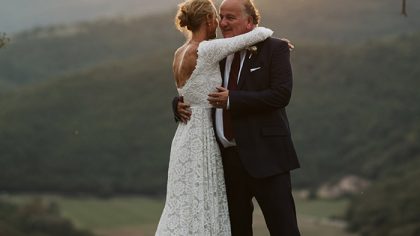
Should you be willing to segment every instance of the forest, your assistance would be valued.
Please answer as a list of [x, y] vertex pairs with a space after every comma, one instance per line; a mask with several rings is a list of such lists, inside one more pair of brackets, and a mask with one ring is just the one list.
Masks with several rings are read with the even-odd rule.
[[[5, 193], [52, 192], [69, 195], [91, 194], [104, 198], [126, 194], [131, 194], [162, 198], [165, 192], [169, 150], [176, 124], [173, 120], [170, 102], [176, 91], [171, 74], [172, 52], [185, 38], [173, 28], [172, 14], [164, 13], [145, 17], [135, 17], [130, 20], [112, 19], [31, 29], [12, 36], [3, 35], [0, 56], [0, 191]], [[366, 6], [341, 1], [343, 13], [332, 14], [337, 5], [328, 5], [331, 1], [316, 0], [306, 6], [311, 10], [305, 16], [314, 20], [302, 21], [302, 6], [289, 0], [281, 2], [290, 7], [285, 9], [268, 1], [261, 1], [263, 24], [274, 29], [276, 38], [287, 36], [297, 46], [291, 55], [294, 73], [294, 89], [288, 111], [293, 137], [302, 167], [293, 173], [294, 189], [307, 189], [314, 193], [323, 183], [336, 182], [346, 175], [356, 175], [372, 181], [372, 185], [364, 192], [350, 197], [351, 203], [345, 216], [349, 223], [349, 230], [368, 236], [385, 235], [420, 235], [420, 201], [419, 184], [416, 180], [420, 175], [420, 127], [419, 86], [420, 42], [419, 19], [414, 17], [403, 18], [397, 11], [394, 17], [385, 17], [393, 7], [370, 0]], [[13, 214], [17, 206], [1, 203], [0, 214]], [[409, 12], [420, 11], [420, 4], [410, 2]], [[349, 22], [347, 17], [356, 12], [360, 17]], [[0, 227], [10, 223], [0, 216]], [[287, 18], [282, 13], [287, 11], [292, 15]], [[314, 8], [323, 2], [323, 9]]]

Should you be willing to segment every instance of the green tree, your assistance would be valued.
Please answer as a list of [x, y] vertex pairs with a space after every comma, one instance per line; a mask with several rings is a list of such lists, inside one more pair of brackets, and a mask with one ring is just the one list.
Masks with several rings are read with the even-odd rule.
[[420, 158], [401, 168], [397, 168], [387, 174], [388, 176], [376, 182], [363, 194], [353, 199], [347, 213], [347, 219], [349, 222], [349, 229], [359, 233], [363, 236], [413, 236], [420, 235], [420, 224], [418, 223], [420, 218], [420, 192], [416, 191], [420, 186], [420, 182], [416, 181], [420, 176], [420, 172], [418, 168], [420, 162]]
[[61, 216], [58, 207], [55, 203], [46, 203], [41, 198], [37, 198], [21, 206], [0, 200], [0, 235], [15, 236], [84, 236], [94, 236], [91, 232], [84, 230], [77, 229], [71, 221]]
[[10, 41], [10, 40], [6, 35], [5, 33], [0, 33], [0, 48], [2, 48], [6, 43]]

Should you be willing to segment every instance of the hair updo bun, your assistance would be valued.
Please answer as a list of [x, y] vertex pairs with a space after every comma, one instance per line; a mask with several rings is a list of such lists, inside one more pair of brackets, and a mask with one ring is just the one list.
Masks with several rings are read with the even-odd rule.
[[177, 19], [179, 23], [178, 23], [180, 27], [187, 27], [189, 23], [189, 21], [187, 13], [184, 9], [181, 9], [179, 14], [177, 15]]
[[175, 19], [175, 24], [177, 28], [182, 32], [185, 27], [190, 31], [194, 31], [198, 30], [201, 25], [206, 19], [208, 15], [213, 15], [215, 10], [214, 11], [214, 6], [211, 0], [188, 0], [178, 5], [178, 10]]

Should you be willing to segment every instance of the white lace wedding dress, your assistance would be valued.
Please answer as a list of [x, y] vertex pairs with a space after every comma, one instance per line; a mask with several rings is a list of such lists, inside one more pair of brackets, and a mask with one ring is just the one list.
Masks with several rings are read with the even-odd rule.
[[197, 50], [198, 56], [196, 67], [186, 84], [177, 92], [184, 97], [184, 102], [191, 105], [192, 113], [191, 118], [187, 124], [179, 124], [172, 142], [169, 164], [166, 203], [156, 232], [157, 236], [231, 236], [229, 216], [221, 156], [213, 128], [211, 106], [207, 100], [208, 94], [215, 91], [217, 86], [222, 85], [222, 80], [218, 62], [228, 55], [261, 41], [272, 35], [273, 31], [262, 27], [258, 27], [251, 32], [231, 38], [206, 41], [200, 43]]

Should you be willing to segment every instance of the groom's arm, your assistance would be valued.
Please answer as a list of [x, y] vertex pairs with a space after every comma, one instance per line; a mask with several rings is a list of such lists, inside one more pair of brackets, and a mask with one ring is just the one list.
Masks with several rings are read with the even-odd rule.
[[273, 50], [271, 61], [270, 76], [270, 83], [269, 88], [259, 91], [251, 91], [235, 90], [229, 91], [229, 109], [234, 113], [246, 113], [273, 110], [286, 107], [289, 103], [291, 97], [292, 87], [292, 70], [290, 62], [290, 50], [287, 42], [283, 41], [280, 41], [272, 44]]

